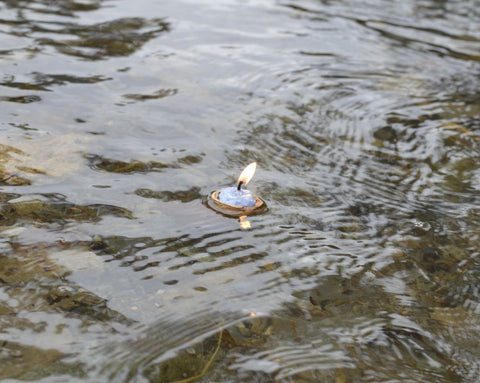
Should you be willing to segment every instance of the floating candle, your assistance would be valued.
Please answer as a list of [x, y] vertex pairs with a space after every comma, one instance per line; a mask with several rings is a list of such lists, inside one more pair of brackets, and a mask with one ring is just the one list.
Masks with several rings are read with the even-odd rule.
[[229, 187], [221, 189], [220, 193], [218, 197], [219, 201], [226, 204], [245, 207], [254, 207], [256, 200], [253, 194], [248, 190], [241, 187], [246, 186], [253, 177], [255, 173], [256, 169], [256, 162], [252, 162], [243, 170], [239, 177], [237, 181], [237, 187]]
[[[252, 162], [243, 170], [238, 179], [236, 187], [228, 187], [212, 192], [209, 199], [207, 201], [207, 205], [217, 211], [228, 216], [245, 218], [246, 216], [262, 212], [266, 206], [265, 202], [245, 188], [248, 183], [254, 176], [256, 169], [256, 162]], [[245, 221], [242, 227], [246, 227], [249, 223], [248, 220], [243, 220]], [[209, 204], [211, 200], [213, 204]]]

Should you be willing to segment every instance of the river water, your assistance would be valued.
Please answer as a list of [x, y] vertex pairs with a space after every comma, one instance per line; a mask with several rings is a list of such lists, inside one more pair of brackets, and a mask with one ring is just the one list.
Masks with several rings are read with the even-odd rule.
[[[407, 0], [401, 2], [358, 0], [197, 0], [75, 0], [1, 0], [0, 5], [0, 201], [0, 377], [1, 381], [80, 382], [472, 382], [480, 380], [479, 345], [480, 331], [479, 263], [480, 209], [480, 9], [477, 1]], [[233, 186], [242, 168], [256, 159], [259, 169], [248, 187], [266, 201], [269, 209], [248, 219], [250, 228], [209, 208], [208, 195], [221, 187]]]

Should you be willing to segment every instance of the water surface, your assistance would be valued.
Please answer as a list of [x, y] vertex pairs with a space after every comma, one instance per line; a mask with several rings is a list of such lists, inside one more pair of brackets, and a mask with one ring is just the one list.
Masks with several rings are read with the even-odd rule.
[[[470, 382], [480, 379], [478, 356], [479, 294], [480, 78], [480, 14], [475, 1], [406, 1], [395, 5], [387, 1], [162, 1], [0, 1], [0, 108], [1, 235], [0, 272], [0, 378], [9, 381], [76, 382], [106, 381], [137, 382], [203, 381], [208, 382]], [[255, 159], [259, 169], [249, 188], [266, 200], [269, 210], [250, 219], [251, 230], [207, 207], [209, 192], [232, 184], [244, 166]]]

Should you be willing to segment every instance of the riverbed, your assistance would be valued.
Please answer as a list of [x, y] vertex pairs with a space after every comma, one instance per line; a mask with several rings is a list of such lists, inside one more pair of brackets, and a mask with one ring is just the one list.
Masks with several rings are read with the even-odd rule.
[[[0, 377], [1, 381], [78, 382], [472, 382], [480, 379], [478, 355], [480, 331], [480, 244], [480, 11], [475, 1], [412, 1], [229, 0], [221, 1], [34, 0], [30, 1], [0, 1], [0, 203]], [[239, 173], [251, 161], [258, 161], [256, 174], [247, 187], [265, 201], [268, 207], [260, 214], [239, 221], [211, 208], [210, 192], [235, 185]]]

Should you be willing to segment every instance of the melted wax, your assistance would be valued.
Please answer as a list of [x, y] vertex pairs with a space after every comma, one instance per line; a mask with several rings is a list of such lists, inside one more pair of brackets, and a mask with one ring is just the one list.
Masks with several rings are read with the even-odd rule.
[[253, 207], [256, 201], [253, 195], [249, 190], [241, 189], [240, 191], [235, 187], [229, 187], [221, 189], [218, 199], [223, 203], [228, 204], [239, 206], [249, 207]]

